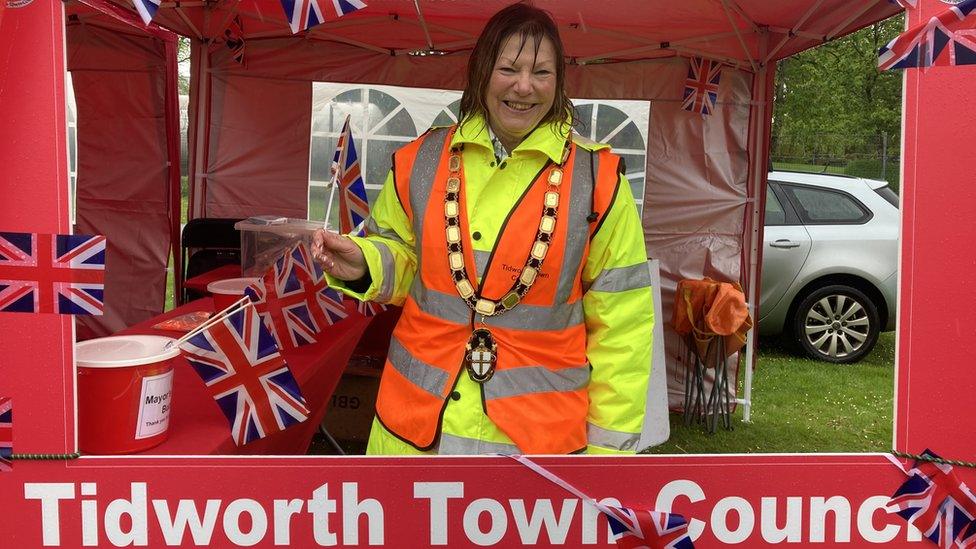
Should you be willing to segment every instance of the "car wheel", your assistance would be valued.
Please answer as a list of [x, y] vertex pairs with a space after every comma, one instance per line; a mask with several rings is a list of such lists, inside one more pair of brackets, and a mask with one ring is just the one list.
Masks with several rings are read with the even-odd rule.
[[841, 285], [831, 285], [814, 291], [801, 301], [793, 318], [793, 334], [796, 342], [807, 355], [814, 359], [836, 363], [853, 363], [867, 355], [876, 344], [880, 330], [880, 319], [876, 306], [864, 293], [853, 287]]

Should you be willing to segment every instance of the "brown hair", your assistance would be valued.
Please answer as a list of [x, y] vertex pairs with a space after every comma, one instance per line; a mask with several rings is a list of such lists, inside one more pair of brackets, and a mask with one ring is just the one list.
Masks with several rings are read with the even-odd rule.
[[469, 58], [467, 70], [467, 84], [460, 100], [460, 121], [480, 113], [487, 121], [488, 111], [485, 96], [489, 81], [502, 45], [509, 37], [518, 36], [520, 40], [519, 49], [520, 54], [528, 40], [532, 38], [537, 53], [543, 39], [549, 39], [555, 51], [556, 94], [551, 109], [539, 123], [553, 122], [563, 124], [569, 117], [571, 126], [575, 120], [573, 106], [564, 90], [566, 68], [563, 45], [553, 18], [548, 12], [526, 3], [518, 2], [504, 8], [493, 15], [480, 34]]

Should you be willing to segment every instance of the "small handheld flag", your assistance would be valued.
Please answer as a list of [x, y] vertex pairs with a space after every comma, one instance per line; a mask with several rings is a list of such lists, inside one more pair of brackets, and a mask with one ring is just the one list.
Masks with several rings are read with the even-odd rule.
[[239, 446], [267, 436], [307, 419], [310, 414], [297, 382], [280, 354], [273, 338], [264, 326], [253, 307], [247, 306], [213, 324], [179, 345], [187, 360], [204, 381], [210, 393], [230, 423], [233, 441]]

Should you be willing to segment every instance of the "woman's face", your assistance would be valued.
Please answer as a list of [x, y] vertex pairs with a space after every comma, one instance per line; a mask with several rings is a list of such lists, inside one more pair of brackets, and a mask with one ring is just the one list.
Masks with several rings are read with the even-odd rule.
[[504, 40], [487, 86], [486, 100], [490, 125], [495, 134], [510, 151], [536, 127], [549, 111], [553, 104], [556, 92], [556, 67], [555, 50], [550, 40], [542, 38], [537, 53], [535, 41], [529, 36], [519, 52], [521, 37], [513, 34]]

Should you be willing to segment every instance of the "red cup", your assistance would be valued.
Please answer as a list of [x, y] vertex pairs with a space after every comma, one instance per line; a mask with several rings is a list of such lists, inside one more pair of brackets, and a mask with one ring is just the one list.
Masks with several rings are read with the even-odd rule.
[[242, 298], [245, 290], [249, 285], [259, 283], [261, 278], [245, 277], [247, 278], [237, 278], [225, 279], [212, 282], [207, 286], [207, 291], [213, 296], [214, 306], [214, 311], [219, 312], [229, 307]]
[[104, 337], [76, 344], [79, 444], [80, 452], [87, 454], [121, 454], [142, 451], [162, 443], [167, 437], [172, 398], [173, 367], [180, 350], [172, 338], [146, 335]]

